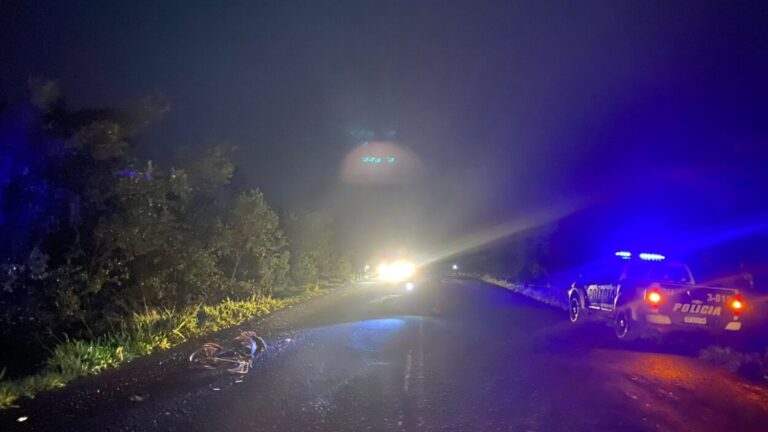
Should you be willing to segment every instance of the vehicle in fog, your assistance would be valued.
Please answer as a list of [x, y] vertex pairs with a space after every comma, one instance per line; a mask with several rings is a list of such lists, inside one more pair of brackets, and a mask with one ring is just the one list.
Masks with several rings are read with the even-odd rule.
[[742, 329], [741, 313], [746, 306], [739, 289], [697, 285], [689, 267], [682, 263], [667, 261], [663, 255], [651, 253], [634, 254], [627, 251], [619, 251], [612, 259], [594, 266], [586, 271], [579, 281], [573, 283], [568, 293], [570, 321], [576, 323], [584, 321], [587, 315], [594, 315], [608, 322], [614, 329], [616, 336], [623, 341], [649, 335], [677, 331], [737, 332]]

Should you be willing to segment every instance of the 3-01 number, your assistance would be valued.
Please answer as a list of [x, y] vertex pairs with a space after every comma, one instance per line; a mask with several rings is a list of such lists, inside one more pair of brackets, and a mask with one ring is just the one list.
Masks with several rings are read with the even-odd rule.
[[707, 301], [709, 302], [726, 303], [730, 300], [731, 296], [728, 296], [719, 294], [715, 294], [707, 293]]

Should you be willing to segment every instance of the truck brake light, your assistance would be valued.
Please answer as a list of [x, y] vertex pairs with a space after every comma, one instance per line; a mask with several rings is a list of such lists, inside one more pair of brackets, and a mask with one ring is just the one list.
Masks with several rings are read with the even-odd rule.
[[662, 299], [661, 295], [658, 291], [653, 291], [648, 294], [647, 299], [650, 303], [655, 304], [659, 304]]
[[744, 305], [742, 298], [740, 296], [736, 296], [732, 301], [730, 306], [736, 314], [739, 314], [742, 309], [743, 309]]
[[646, 292], [645, 296], [645, 300], [656, 308], [663, 299], [658, 284], [653, 284]]

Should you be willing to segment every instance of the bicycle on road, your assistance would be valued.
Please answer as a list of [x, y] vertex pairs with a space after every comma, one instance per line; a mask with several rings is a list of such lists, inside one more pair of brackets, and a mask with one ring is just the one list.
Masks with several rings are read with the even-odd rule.
[[226, 367], [228, 372], [232, 373], [243, 374], [247, 373], [252, 366], [253, 359], [266, 350], [266, 342], [254, 332], [250, 331], [243, 332], [234, 339], [233, 347], [224, 347], [216, 343], [210, 342], [206, 343], [199, 349], [190, 354], [189, 361], [193, 367], [204, 369], [217, 369]]

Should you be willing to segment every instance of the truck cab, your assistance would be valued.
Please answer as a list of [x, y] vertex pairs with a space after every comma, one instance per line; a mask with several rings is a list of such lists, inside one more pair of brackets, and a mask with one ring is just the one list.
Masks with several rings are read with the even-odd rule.
[[648, 253], [633, 254], [622, 250], [610, 259], [585, 268], [580, 278], [572, 284], [568, 292], [570, 320], [575, 323], [581, 322], [588, 315], [594, 315], [609, 322], [613, 327], [619, 339], [626, 340], [654, 332], [660, 333], [676, 330], [686, 331], [690, 330], [714, 332], [740, 331], [742, 323], [739, 317], [745, 305], [738, 289], [697, 285], [692, 273], [687, 265], [666, 260], [663, 255]]

